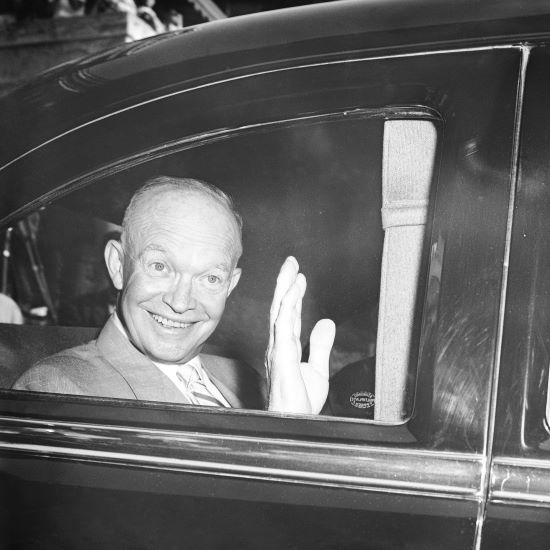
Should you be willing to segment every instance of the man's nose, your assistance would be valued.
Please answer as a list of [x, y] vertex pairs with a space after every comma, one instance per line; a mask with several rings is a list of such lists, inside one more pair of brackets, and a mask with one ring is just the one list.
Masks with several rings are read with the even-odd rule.
[[193, 289], [193, 282], [190, 277], [178, 276], [178, 278], [174, 281], [169, 290], [166, 291], [163, 296], [163, 300], [174, 312], [181, 313], [190, 309], [194, 309], [196, 306]]

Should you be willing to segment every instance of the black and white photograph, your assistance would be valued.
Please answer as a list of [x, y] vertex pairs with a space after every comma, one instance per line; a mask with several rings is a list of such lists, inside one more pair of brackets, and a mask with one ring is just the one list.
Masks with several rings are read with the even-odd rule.
[[550, 537], [550, 0], [0, 0], [0, 550], [548, 550]]

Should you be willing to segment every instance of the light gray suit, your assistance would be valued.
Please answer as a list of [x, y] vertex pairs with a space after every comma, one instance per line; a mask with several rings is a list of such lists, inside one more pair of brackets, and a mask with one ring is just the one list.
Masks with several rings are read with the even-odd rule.
[[[137, 350], [116, 326], [111, 316], [96, 339], [86, 344], [65, 350], [39, 361], [23, 374], [14, 384], [13, 389], [80, 395], [178, 403], [188, 404], [188, 401], [172, 382], [145, 356]], [[233, 408], [265, 409], [263, 381], [254, 369], [239, 361], [212, 355], [200, 354], [200, 360], [212, 381]]]

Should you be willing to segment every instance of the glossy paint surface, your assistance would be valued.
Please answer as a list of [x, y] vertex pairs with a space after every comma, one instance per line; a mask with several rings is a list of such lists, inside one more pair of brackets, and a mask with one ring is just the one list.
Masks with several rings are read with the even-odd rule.
[[[524, 249], [516, 222], [511, 254], [509, 307], [522, 310], [503, 333], [502, 371], [498, 380], [500, 294], [507, 267], [510, 191], [515, 185], [518, 122], [526, 67], [524, 126], [538, 121], [539, 138], [522, 138], [521, 162], [527, 162], [530, 144], [535, 147], [533, 159], [547, 151], [546, 113], [546, 90], [530, 95], [548, 67], [524, 42], [541, 37], [549, 17], [542, 2], [502, 4], [497, 17], [492, 3], [463, 2], [450, 9], [434, 2], [419, 2], [414, 11], [407, 2], [341, 2], [329, 6], [298, 9], [292, 18], [276, 14], [247, 18], [132, 45], [47, 75], [0, 102], [2, 120], [14, 140], [2, 152], [0, 174], [1, 217], [7, 221], [76, 189], [102, 189], [110, 205], [109, 185], [115, 175], [217, 139], [315, 117], [339, 117], [376, 111], [389, 119], [397, 113], [421, 113], [442, 123], [441, 151], [431, 214], [426, 286], [413, 417], [402, 426], [377, 426], [368, 423], [230, 411], [223, 413], [151, 404], [2, 392], [0, 434], [2, 495], [7, 495], [10, 512], [4, 533], [16, 548], [61, 543], [87, 548], [106, 547], [115, 535], [120, 548], [180, 547], [181, 542], [200, 548], [451, 548], [497, 547], [507, 538], [540, 548], [548, 520], [548, 463], [543, 447], [545, 402], [537, 393], [547, 379], [547, 368], [533, 360], [525, 345], [531, 337], [533, 300], [524, 300], [517, 290], [533, 277], [545, 243]], [[540, 234], [546, 235], [544, 187], [532, 202], [520, 178], [519, 223], [540, 223]], [[527, 163], [521, 177], [541, 179], [530, 175]], [[500, 383], [498, 396], [492, 392], [495, 379]]]
[[550, 443], [547, 414], [548, 397], [549, 303], [550, 290], [548, 286], [549, 238], [548, 215], [550, 206], [548, 190], [549, 163], [547, 149], [550, 144], [548, 127], [550, 56], [547, 48], [538, 48], [531, 53], [526, 84], [526, 93], [521, 130], [520, 171], [511, 246], [510, 274], [504, 323], [503, 348], [495, 426], [495, 439], [489, 498], [488, 520], [484, 530], [484, 548], [496, 548], [505, 538], [516, 546], [527, 545], [532, 548], [546, 548], [550, 535], [550, 479], [549, 475]]

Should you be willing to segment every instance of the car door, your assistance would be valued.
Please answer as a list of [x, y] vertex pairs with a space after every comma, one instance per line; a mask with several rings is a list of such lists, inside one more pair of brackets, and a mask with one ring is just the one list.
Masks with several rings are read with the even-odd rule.
[[[484, 491], [491, 384], [495, 359], [515, 141], [518, 89], [524, 57], [522, 48], [505, 46], [373, 57], [350, 53], [337, 59], [325, 56], [305, 64], [287, 60], [276, 68], [261, 67], [233, 79], [213, 76], [199, 87], [176, 82], [170, 93], [109, 113], [64, 133], [17, 158], [2, 170], [2, 195], [9, 198], [3, 228], [44, 207], [72, 213], [76, 223], [101, 214], [116, 220], [136, 180], [164, 170], [183, 171], [216, 181], [240, 201], [252, 228], [244, 239], [251, 252], [247, 293], [230, 313], [237, 319], [213, 344], [237, 353], [252, 339], [246, 297], [265, 303], [269, 286], [265, 281], [284, 255], [300, 249], [320, 299], [311, 316], [331, 311], [343, 325], [351, 311], [367, 316], [367, 294], [381, 290], [366, 288], [360, 279], [381, 271], [381, 228], [375, 248], [342, 246], [346, 242], [370, 244], [372, 231], [350, 235], [354, 219], [375, 219], [375, 208], [360, 218], [366, 192], [381, 207], [385, 138], [390, 122], [427, 122], [435, 128], [434, 155], [414, 308], [411, 344], [400, 389], [403, 393], [397, 415], [372, 419], [271, 414], [263, 411], [213, 410], [167, 404], [2, 391], [1, 411], [2, 493], [8, 513], [3, 536], [15, 547], [80, 547], [161, 548], [472, 548], [484, 509]], [[19, 357], [29, 351], [31, 338], [54, 328], [4, 326], [0, 332], [6, 359], [14, 350]], [[100, 66], [87, 70], [82, 96], [102, 82]], [[262, 349], [258, 343], [245, 358], [253, 362]], [[387, 375], [377, 371], [378, 384]], [[70, 110], [78, 112], [78, 97]]]
[[511, 239], [510, 266], [505, 306], [501, 367], [498, 379], [498, 390], [494, 423], [494, 438], [487, 516], [482, 548], [512, 547], [547, 548], [550, 534], [550, 510], [549, 489], [550, 477], [548, 386], [549, 290], [548, 281], [549, 235], [548, 218], [549, 210], [548, 179], [549, 167], [548, 152], [548, 72], [550, 68], [549, 50], [544, 47], [536, 47], [531, 50], [527, 73], [521, 133], [520, 163]]

